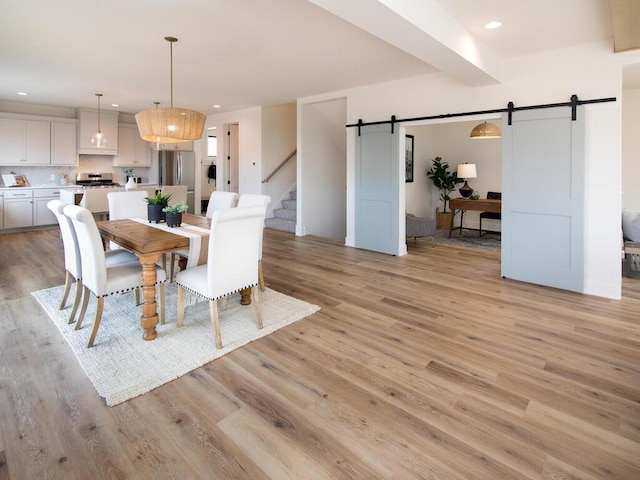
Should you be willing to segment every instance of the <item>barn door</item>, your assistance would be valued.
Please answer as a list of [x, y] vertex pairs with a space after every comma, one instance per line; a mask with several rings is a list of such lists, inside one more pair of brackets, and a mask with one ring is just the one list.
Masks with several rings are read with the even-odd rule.
[[576, 120], [572, 121], [570, 107], [514, 112], [511, 127], [503, 121], [502, 270], [503, 277], [579, 292], [584, 291], [584, 184], [585, 180], [584, 155], [584, 109], [578, 106]]

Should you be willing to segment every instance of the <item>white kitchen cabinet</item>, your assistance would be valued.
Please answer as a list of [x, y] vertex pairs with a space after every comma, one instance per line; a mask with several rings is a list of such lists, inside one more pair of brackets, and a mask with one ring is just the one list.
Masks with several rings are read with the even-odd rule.
[[145, 141], [140, 137], [138, 129], [136, 125], [132, 125], [120, 124], [118, 131], [118, 154], [114, 159], [113, 166], [126, 167], [150, 167], [152, 164], [152, 150], [149, 143]]
[[98, 114], [97, 109], [76, 109], [77, 116], [79, 121], [77, 142], [78, 146], [78, 154], [111, 155], [117, 155], [119, 146], [118, 131], [118, 112], [100, 110], [100, 130], [106, 137], [107, 143], [105, 148], [97, 148], [91, 145], [91, 137], [97, 132]]
[[57, 219], [51, 210], [49, 210], [47, 205], [49, 201], [55, 199], [59, 200], [61, 196], [61, 188], [48, 188], [44, 189], [33, 189], [33, 226], [52, 225], [58, 224]]
[[51, 165], [65, 165], [78, 166], [77, 143], [77, 122], [51, 122]]
[[45, 165], [50, 164], [51, 153], [50, 148], [51, 139], [50, 122], [38, 120], [28, 120], [17, 118], [0, 118], [0, 164], [5, 165]]
[[160, 143], [162, 144], [151, 143], [152, 150], [165, 151], [169, 150], [176, 151], [194, 151], [194, 144], [193, 140], [188, 142], [172, 143]]
[[3, 211], [4, 213], [4, 192], [0, 191], [0, 228], [4, 228]]
[[21, 189], [17, 190], [4, 191], [4, 221], [3, 225], [5, 229], [29, 227], [33, 226], [33, 191], [30, 189]]

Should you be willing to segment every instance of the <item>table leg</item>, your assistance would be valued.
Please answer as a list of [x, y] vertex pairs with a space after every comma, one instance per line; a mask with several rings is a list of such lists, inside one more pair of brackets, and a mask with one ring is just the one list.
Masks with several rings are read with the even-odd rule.
[[247, 288], [240, 291], [241, 298], [240, 305], [250, 305], [251, 303], [251, 288]]
[[457, 212], [455, 208], [454, 210], [452, 207], [451, 212], [452, 210], [451, 221], [449, 231], [449, 238], [451, 238], [452, 232], [453, 231], [454, 219]]
[[159, 254], [150, 254], [140, 255], [139, 260], [142, 266], [142, 274], [143, 296], [141, 323], [143, 330], [143, 340], [152, 340], [157, 337], [156, 326], [158, 323], [158, 318], [156, 300], [156, 292], [155, 285], [157, 280], [156, 269], [156, 264], [159, 259]]

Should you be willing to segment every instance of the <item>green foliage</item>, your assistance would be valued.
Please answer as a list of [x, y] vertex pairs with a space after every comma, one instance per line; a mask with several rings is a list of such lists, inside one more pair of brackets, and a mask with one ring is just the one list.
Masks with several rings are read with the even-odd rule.
[[156, 205], [167, 206], [170, 199], [172, 195], [170, 194], [166, 195], [162, 195], [161, 191], [158, 191], [155, 196], [151, 197], [146, 197], [145, 200], [148, 204]]
[[186, 213], [188, 209], [188, 205], [184, 202], [180, 202], [171, 206], [167, 206], [162, 209], [163, 212], [168, 213]]
[[451, 192], [456, 189], [456, 184], [464, 182], [464, 180], [457, 177], [457, 172], [450, 172], [448, 163], [442, 161], [441, 157], [435, 157], [433, 160], [433, 165], [427, 172], [427, 176], [431, 179], [433, 183], [441, 192], [439, 198], [443, 201], [444, 207], [443, 212], [447, 212], [447, 204], [451, 197], [450, 196]]

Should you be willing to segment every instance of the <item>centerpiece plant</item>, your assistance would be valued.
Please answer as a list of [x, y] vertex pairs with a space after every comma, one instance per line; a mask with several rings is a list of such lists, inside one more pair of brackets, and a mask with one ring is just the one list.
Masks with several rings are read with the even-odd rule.
[[187, 212], [189, 206], [184, 202], [180, 202], [173, 205], [164, 207], [161, 211], [165, 213], [166, 217], [165, 219], [168, 227], [173, 227], [180, 226], [182, 222], [182, 214]]
[[151, 224], [153, 222], [158, 223], [165, 220], [166, 215], [163, 209], [168, 206], [168, 203], [172, 195], [171, 194], [163, 195], [159, 190], [154, 197], [146, 197], [145, 200], [148, 205], [148, 220]]

